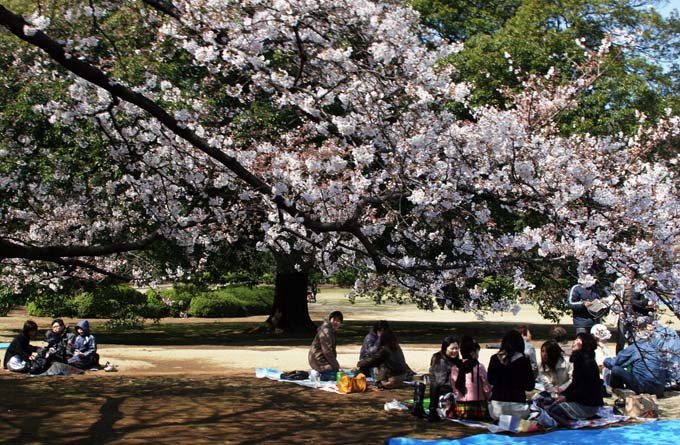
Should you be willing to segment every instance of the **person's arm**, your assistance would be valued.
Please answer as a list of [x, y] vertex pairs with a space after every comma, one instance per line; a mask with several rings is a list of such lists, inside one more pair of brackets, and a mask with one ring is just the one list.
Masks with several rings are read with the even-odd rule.
[[332, 346], [333, 344], [332, 339], [329, 337], [334, 334], [329, 330], [323, 329], [319, 334], [319, 340], [322, 354], [331, 367], [335, 370], [339, 370], [340, 366], [337, 360], [336, 356], [336, 352]]
[[85, 351], [81, 351], [81, 355], [85, 356], [89, 356], [95, 353], [96, 351], [96, 343], [95, 338], [93, 335], [89, 335], [87, 341], [85, 345]]
[[641, 358], [639, 353], [638, 348], [635, 344], [632, 344], [622, 350], [617, 354], [615, 359], [614, 364], [621, 367], [626, 367], [633, 364]]
[[387, 357], [388, 353], [385, 348], [381, 348], [377, 353], [359, 361], [356, 366], [357, 368], [370, 367], [376, 367], [383, 363]]
[[552, 381], [548, 375], [544, 373], [542, 369], [541, 369], [538, 374], [537, 378], [537, 382], [543, 386], [545, 390], [546, 391], [552, 394], [556, 392], [556, 388], [553, 386]]
[[523, 387], [525, 391], [532, 391], [535, 387], [535, 377], [532, 368], [530, 360], [525, 357], [517, 360], [517, 361], [521, 362], [521, 370], [522, 374], [521, 374], [524, 378], [524, 383]]
[[492, 386], [498, 384], [499, 373], [503, 371], [499, 369], [501, 366], [500, 362], [497, 356], [493, 355], [490, 360], [489, 365], [488, 374], [487, 372], [488, 381]]
[[570, 309], [575, 309], [580, 308], [584, 306], [583, 299], [581, 293], [582, 289], [580, 285], [574, 285], [570, 290], [568, 297], [567, 304]]
[[478, 366], [478, 378], [480, 379], [481, 387], [482, 392], [486, 400], [489, 400], [491, 393], [491, 387], [488, 380], [488, 376], [485, 366], [480, 363]]

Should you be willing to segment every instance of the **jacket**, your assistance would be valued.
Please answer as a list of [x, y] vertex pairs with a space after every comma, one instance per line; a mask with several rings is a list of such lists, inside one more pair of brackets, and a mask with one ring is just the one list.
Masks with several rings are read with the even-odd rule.
[[37, 352], [38, 348], [34, 346], [30, 345], [30, 338], [22, 332], [13, 339], [6, 351], [3, 362], [3, 368], [7, 369], [7, 364], [13, 356], [18, 355], [23, 361], [28, 361], [33, 353]]
[[643, 392], [657, 395], [663, 393], [666, 375], [661, 357], [657, 349], [648, 341], [639, 340], [619, 352], [615, 358], [606, 358], [604, 361], [604, 366], [610, 368], [617, 366], [625, 368], [631, 366], [633, 375], [640, 385]]
[[325, 320], [322, 325], [318, 329], [308, 353], [308, 361], [311, 368], [319, 372], [335, 370], [336, 371], [341, 368], [337, 360], [336, 345], [336, 333], [329, 320]]
[[434, 353], [431, 359], [429, 371], [433, 383], [440, 386], [451, 386], [450, 381], [451, 371], [452, 367], [455, 367], [456, 360], [446, 356], [441, 351]]
[[76, 335], [70, 332], [66, 327], [61, 334], [55, 334], [52, 330], [48, 330], [45, 335], [45, 342], [48, 344], [48, 348], [54, 349], [54, 352], [52, 356], [56, 360], [62, 362], [66, 362], [67, 359], [73, 355], [73, 345]]
[[602, 395], [603, 383], [600, 378], [599, 369], [595, 360], [594, 353], [588, 355], [579, 350], [573, 352], [570, 359], [573, 366], [573, 374], [571, 384], [560, 394], [566, 397], [567, 402], [576, 402], [588, 406], [604, 406]]
[[368, 357], [377, 353], [379, 349], [379, 345], [380, 337], [372, 329], [365, 337], [362, 344], [360, 351], [359, 360], [364, 359]]
[[75, 327], [83, 329], [83, 335], [77, 335], [73, 341], [73, 348], [74, 356], [68, 359], [68, 363], [74, 366], [82, 368], [88, 368], [97, 364], [97, 350], [95, 338], [94, 336], [90, 334], [89, 322], [86, 320], [81, 320]]
[[584, 288], [579, 283], [570, 289], [567, 302], [568, 306], [573, 312], [573, 325], [577, 328], [589, 328], [596, 324], [599, 319], [594, 317], [588, 310], [584, 304], [585, 301], [592, 301], [600, 298], [598, 294], [593, 287], [589, 288]]
[[534, 376], [529, 359], [523, 354], [517, 353], [509, 360], [500, 356], [503, 353], [497, 353], [491, 357], [488, 370], [488, 381], [492, 388], [490, 400], [510, 402], [518, 402], [522, 403], [526, 402], [526, 391], [530, 391], [534, 389], [535, 383]]
[[452, 366], [450, 380], [452, 383], [453, 391], [457, 401], [469, 401], [488, 400], [491, 393], [491, 387], [488, 380], [486, 368], [481, 363], [473, 368], [473, 370], [465, 375], [465, 383], [466, 393], [462, 394], [455, 386], [460, 370], [457, 366]]
[[537, 378], [537, 382], [543, 385], [546, 391], [553, 395], [555, 395], [558, 391], [561, 392], [571, 383], [571, 375], [572, 367], [570, 362], [563, 357], [558, 360], [554, 371], [543, 364], [539, 368], [539, 373]]
[[403, 352], [399, 345], [396, 345], [395, 349], [389, 346], [382, 346], [377, 353], [365, 359], [361, 360], [357, 363], [357, 368], [366, 367], [380, 367], [382, 378], [387, 379], [394, 376], [400, 376], [406, 374], [410, 369], [406, 363]]

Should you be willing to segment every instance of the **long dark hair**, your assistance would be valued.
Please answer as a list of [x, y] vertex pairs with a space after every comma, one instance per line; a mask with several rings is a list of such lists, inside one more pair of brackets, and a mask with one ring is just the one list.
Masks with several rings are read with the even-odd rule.
[[456, 343], [460, 345], [460, 343], [457, 337], [452, 336], [448, 336], [444, 338], [442, 342], [440, 351], [443, 358], [447, 358], [446, 351], [451, 344]]
[[503, 338], [501, 342], [500, 349], [501, 352], [505, 352], [510, 359], [515, 353], [524, 353], [525, 345], [524, 340], [519, 332], [513, 329], [513, 330], [507, 332]]
[[582, 354], [588, 357], [593, 358], [595, 357], [595, 351], [597, 347], [597, 339], [591, 334], [582, 332], [577, 334], [577, 338], [581, 340], [582, 345], [580, 350]]
[[398, 346], [398, 340], [393, 330], [388, 327], [383, 330], [380, 339], [380, 345], [388, 347], [392, 350]]
[[32, 320], [28, 320], [24, 323], [22, 331], [24, 335], [28, 336], [28, 335], [31, 331], [35, 331], [37, 334], [38, 328], [37, 323]]
[[559, 361], [563, 356], [563, 351], [556, 340], [548, 340], [541, 345], [541, 351], [545, 350], [547, 358], [543, 363], [542, 361], [542, 366], [546, 367], [551, 370], [555, 370], [556, 366]]

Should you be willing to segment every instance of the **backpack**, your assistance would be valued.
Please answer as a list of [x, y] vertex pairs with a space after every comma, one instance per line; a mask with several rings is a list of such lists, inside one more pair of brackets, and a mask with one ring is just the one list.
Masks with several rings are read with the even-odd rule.
[[340, 393], [344, 393], [365, 392], [367, 389], [367, 381], [365, 375], [360, 373], [353, 377], [349, 377], [348, 375], [343, 375], [337, 385], [337, 388]]

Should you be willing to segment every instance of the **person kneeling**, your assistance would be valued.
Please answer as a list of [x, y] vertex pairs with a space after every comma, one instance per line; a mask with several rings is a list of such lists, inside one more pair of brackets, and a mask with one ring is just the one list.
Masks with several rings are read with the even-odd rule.
[[572, 354], [570, 360], [573, 366], [573, 374], [571, 384], [559, 394], [554, 402], [547, 409], [550, 416], [563, 426], [569, 426], [571, 420], [584, 420], [596, 416], [600, 407], [604, 405], [602, 394], [602, 382], [600, 378], [599, 369], [595, 359], [595, 350], [598, 343], [591, 333], [579, 333], [572, 347]]
[[380, 346], [377, 352], [373, 355], [365, 359], [359, 361], [356, 366], [357, 369], [377, 367], [377, 372], [375, 376], [376, 386], [387, 389], [401, 387], [408, 376], [412, 372], [406, 363], [403, 352], [393, 331], [389, 328], [385, 328], [380, 337]]

